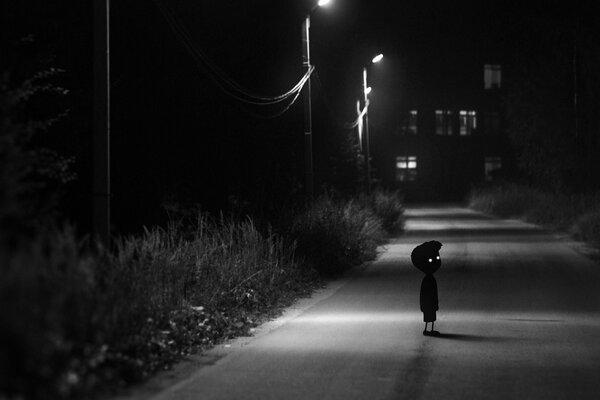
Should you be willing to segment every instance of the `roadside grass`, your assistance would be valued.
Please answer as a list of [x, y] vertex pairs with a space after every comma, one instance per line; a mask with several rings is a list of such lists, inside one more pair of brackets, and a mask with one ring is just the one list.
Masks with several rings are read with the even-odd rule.
[[591, 244], [600, 250], [600, 210], [596, 210], [585, 214], [579, 217], [574, 224], [572, 229], [575, 236]]
[[294, 259], [294, 247], [279, 235], [259, 233], [250, 220], [239, 222], [212, 222], [201, 216], [196, 225], [185, 229], [175, 224], [166, 229], [154, 228], [140, 236], [120, 239], [113, 253], [76, 242], [73, 232], [69, 230], [42, 236], [32, 242], [23, 244], [9, 256], [3, 256], [0, 289], [2, 352], [2, 392], [27, 398], [81, 398], [99, 388], [118, 387], [140, 380], [157, 371], [166, 368], [181, 357], [230, 337], [244, 334], [269, 312], [291, 302], [295, 297], [309, 293], [319, 282], [318, 275]]
[[403, 231], [405, 222], [403, 200], [403, 196], [397, 191], [390, 191], [378, 190], [369, 195], [364, 195], [360, 197], [360, 202], [364, 208], [370, 208], [381, 221], [382, 227], [387, 234], [391, 236], [397, 235]]
[[474, 189], [470, 194], [468, 200], [470, 208], [504, 217], [512, 217], [521, 218], [530, 222], [569, 232], [578, 238], [600, 248], [600, 193], [592, 194], [569, 195], [545, 192], [538, 189], [523, 185], [512, 183]]
[[[32, 239], [10, 244], [0, 239], [0, 398], [39, 399], [65, 399], [88, 398], [138, 382], [160, 370], [167, 369], [178, 360], [229, 338], [250, 333], [250, 329], [273, 315], [297, 298], [308, 295], [324, 282], [322, 276], [335, 275], [376, 256], [376, 248], [385, 238], [381, 220], [373, 210], [354, 200], [337, 201], [323, 196], [291, 221], [289, 232], [276, 233], [269, 229], [258, 229], [250, 218], [242, 220], [212, 219], [199, 213], [191, 220], [174, 221], [168, 227], [147, 229], [142, 235], [119, 238], [111, 251], [84, 240], [79, 240], [72, 229], [47, 232]], [[399, 204], [389, 213], [397, 221], [401, 219]]]
[[356, 201], [339, 202], [329, 197], [323, 197], [316, 200], [311, 207], [296, 217], [291, 226], [290, 236], [297, 242], [297, 253], [322, 275], [327, 276], [339, 275], [347, 270], [368, 260], [375, 258], [377, 246], [383, 241], [383, 230], [381, 221], [371, 209], [362, 206]]

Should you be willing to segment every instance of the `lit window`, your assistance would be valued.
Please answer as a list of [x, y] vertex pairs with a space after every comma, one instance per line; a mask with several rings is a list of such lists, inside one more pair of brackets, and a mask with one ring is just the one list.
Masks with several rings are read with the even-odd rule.
[[459, 113], [459, 132], [461, 136], [472, 135], [473, 131], [477, 129], [477, 111], [469, 111], [461, 110]]
[[484, 165], [485, 181], [492, 181], [497, 173], [498, 171], [502, 169], [502, 159], [499, 157], [485, 157]]
[[484, 67], [484, 89], [496, 89], [501, 87], [501, 66], [499, 65], [486, 64]]
[[416, 135], [417, 133], [418, 119], [418, 114], [417, 110], [411, 110], [410, 112], [409, 110], [408, 121], [408, 125], [407, 129], [409, 134], [413, 134]]
[[396, 159], [396, 181], [402, 182], [409, 181], [415, 181], [417, 176], [417, 156], [397, 156]]
[[436, 110], [436, 135], [452, 135], [453, 131], [452, 120], [453, 112], [449, 110]]

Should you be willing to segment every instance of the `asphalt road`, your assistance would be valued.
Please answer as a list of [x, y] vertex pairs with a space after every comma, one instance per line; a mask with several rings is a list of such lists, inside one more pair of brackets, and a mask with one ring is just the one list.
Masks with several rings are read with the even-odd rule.
[[[156, 395], [153, 399], [448, 399], [600, 399], [600, 266], [586, 258], [566, 240], [519, 221], [493, 219], [462, 208], [443, 207], [408, 209], [407, 233], [387, 246], [377, 261], [323, 292], [304, 306], [262, 329], [256, 337], [239, 341], [216, 349], [204, 356], [205, 364], [186, 379]], [[438, 283], [440, 308], [435, 328], [442, 333], [442, 337], [426, 337], [422, 335], [424, 325], [419, 307], [419, 293], [422, 274], [410, 264], [410, 251], [418, 244], [431, 239], [442, 241], [442, 267], [435, 275]]]

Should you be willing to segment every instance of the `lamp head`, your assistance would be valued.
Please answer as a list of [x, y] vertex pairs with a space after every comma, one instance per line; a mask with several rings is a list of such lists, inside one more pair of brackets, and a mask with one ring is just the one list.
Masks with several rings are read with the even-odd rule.
[[331, 2], [331, 0], [319, 0], [318, 2], [318, 6], [321, 7], [323, 7], [329, 5]]
[[383, 54], [379, 53], [381, 54], [376, 55], [372, 60], [372, 63], [377, 63], [383, 59]]

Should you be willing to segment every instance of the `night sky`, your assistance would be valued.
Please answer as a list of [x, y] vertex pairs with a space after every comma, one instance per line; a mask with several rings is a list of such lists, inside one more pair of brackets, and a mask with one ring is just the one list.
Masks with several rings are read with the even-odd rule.
[[[277, 112], [281, 107], [262, 108], [243, 105], [225, 95], [176, 38], [163, 14], [152, 0], [113, 1], [111, 13], [112, 177], [115, 227], [123, 231], [134, 230], [141, 225], [161, 222], [163, 203], [202, 204], [202, 208], [213, 211], [224, 208], [234, 199], [256, 205], [285, 202], [303, 189], [302, 98], [279, 119], [257, 118]], [[461, 77], [463, 63], [500, 62], [532, 48], [523, 48], [531, 18], [548, 18], [555, 23], [569, 23], [573, 8], [564, 2], [522, 2], [335, 0], [328, 6], [312, 13], [311, 40], [312, 63], [317, 67], [313, 83], [314, 141], [317, 188], [329, 180], [328, 163], [339, 148], [339, 140], [349, 134], [342, 124], [354, 120], [356, 99], [361, 95], [361, 71], [376, 53], [385, 53], [384, 63], [369, 67], [369, 83], [372, 87], [370, 121], [374, 136], [393, 130], [398, 123], [398, 111], [408, 106], [407, 93], [419, 92], [426, 97], [432, 81], [445, 74], [455, 77], [449, 87], [480, 77], [467, 72]], [[306, 0], [249, 2], [244, 0], [217, 2], [182, 0], [162, 0], [187, 30], [194, 45], [212, 64], [238, 84], [254, 92], [270, 96], [286, 92], [301, 78], [301, 24], [315, 2]], [[10, 17], [2, 32], [5, 40], [34, 31], [41, 48], [49, 48], [56, 56], [43, 61], [67, 70], [63, 84], [72, 91], [68, 100], [72, 118], [64, 123], [68, 132], [54, 137], [61, 150], [77, 157], [78, 182], [74, 184], [67, 202], [84, 224], [90, 189], [91, 145], [92, 10], [73, 0], [49, 3], [32, 0], [25, 2], [6, 2], [3, 15]]]

